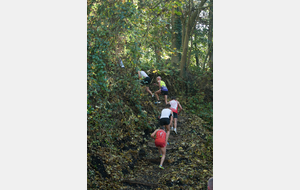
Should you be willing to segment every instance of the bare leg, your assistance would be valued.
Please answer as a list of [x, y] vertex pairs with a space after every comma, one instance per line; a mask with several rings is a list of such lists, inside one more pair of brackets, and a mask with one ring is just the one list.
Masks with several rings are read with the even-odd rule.
[[170, 133], [170, 123], [169, 125], [165, 125], [166, 131], [167, 129], [166, 138], [166, 147], [167, 145], [168, 140]]
[[160, 164], [162, 166], [166, 156], [166, 148], [167, 144], [165, 147], [159, 149], [163, 150], [162, 151], [162, 156]]
[[157, 147], [159, 151], [159, 154], [162, 155], [162, 152], [161, 147]]
[[153, 95], [154, 94], [150, 91], [149, 87], [146, 87], [146, 91], [151, 94], [152, 97]]
[[164, 95], [166, 106], [167, 104], [167, 95]]
[[160, 90], [159, 90], [155, 92], [155, 95], [158, 101], [159, 101], [159, 96], [158, 95], [160, 92]]
[[[176, 130], [177, 124], [177, 118], [174, 118], [174, 127]], [[173, 122], [172, 121], [172, 123], [173, 123]]]

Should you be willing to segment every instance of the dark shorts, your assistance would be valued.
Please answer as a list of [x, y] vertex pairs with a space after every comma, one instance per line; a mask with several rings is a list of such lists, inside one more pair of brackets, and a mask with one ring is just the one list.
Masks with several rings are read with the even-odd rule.
[[161, 91], [162, 95], [168, 95], [168, 91]]
[[169, 125], [170, 123], [170, 119], [168, 118], [163, 118], [161, 119], [160, 120], [160, 124], [161, 126], [165, 125]]
[[144, 78], [141, 82], [142, 85], [149, 85], [151, 81], [150, 77], [145, 77], [147, 78]]
[[178, 114], [174, 112], [173, 113], [173, 118], [178, 118]]

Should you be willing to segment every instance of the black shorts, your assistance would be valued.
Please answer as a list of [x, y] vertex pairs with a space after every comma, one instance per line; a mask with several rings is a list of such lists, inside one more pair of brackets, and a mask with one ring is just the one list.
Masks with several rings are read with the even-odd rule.
[[178, 114], [174, 112], [173, 113], [173, 118], [178, 118]]
[[161, 91], [162, 95], [168, 95], [168, 91]]
[[144, 78], [141, 82], [142, 85], [149, 85], [151, 81], [150, 77], [145, 77], [147, 78]]
[[170, 119], [168, 118], [161, 118], [160, 120], [160, 124], [161, 126], [165, 125], [169, 125], [170, 123]]

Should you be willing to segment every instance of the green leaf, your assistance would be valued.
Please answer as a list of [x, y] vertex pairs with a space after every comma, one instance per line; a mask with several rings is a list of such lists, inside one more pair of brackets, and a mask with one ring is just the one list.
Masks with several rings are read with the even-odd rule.
[[182, 15], [182, 13], [178, 11], [174, 10], [176, 11], [174, 11], [175, 13], [176, 14], [180, 16]]

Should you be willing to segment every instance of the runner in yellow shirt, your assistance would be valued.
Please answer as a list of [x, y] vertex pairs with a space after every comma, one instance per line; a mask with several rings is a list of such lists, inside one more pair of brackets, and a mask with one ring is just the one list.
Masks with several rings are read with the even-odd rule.
[[154, 93], [157, 99], [157, 102], [154, 103], [158, 104], [161, 103], [159, 99], [158, 93], [159, 94], [160, 94], [164, 95], [165, 103], [166, 105], [167, 103], [168, 90], [164, 81], [162, 81], [160, 76], [159, 75], [156, 79], [157, 81], [157, 85], [155, 82], [154, 85], [159, 86], [159, 90]]

